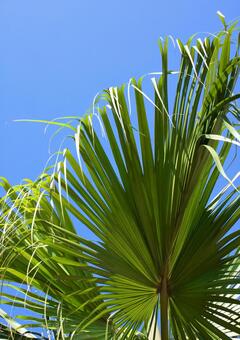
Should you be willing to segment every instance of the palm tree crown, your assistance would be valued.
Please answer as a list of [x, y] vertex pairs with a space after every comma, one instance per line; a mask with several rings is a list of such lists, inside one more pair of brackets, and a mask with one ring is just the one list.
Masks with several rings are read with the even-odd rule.
[[[35, 313], [35, 317], [19, 316], [28, 322], [24, 326], [45, 328], [59, 339], [159, 339], [166, 340], [172, 337], [176, 339], [230, 339], [239, 333], [239, 259], [240, 231], [234, 227], [240, 216], [240, 195], [234, 181], [229, 179], [222, 167], [231, 154], [232, 144], [240, 146], [240, 136], [238, 132], [239, 113], [236, 102], [240, 95], [233, 93], [238, 76], [240, 61], [237, 44], [231, 49], [232, 37], [236, 28], [236, 23], [227, 28], [223, 17], [221, 17], [226, 29], [215, 36], [202, 40], [191, 37], [185, 45], [177, 39], [181, 58], [179, 71], [170, 71], [168, 63], [168, 38], [159, 42], [162, 61], [162, 72], [151, 75], [151, 88], [152, 96], [143, 89], [143, 77], [139, 80], [131, 79], [127, 86], [108, 88], [101, 96], [92, 113], [80, 119], [77, 127], [69, 123], [49, 122], [72, 129], [76, 153], [71, 146], [63, 151], [57, 165], [42, 174], [35, 182], [29, 181], [13, 187], [3, 178], [2, 185], [6, 191], [6, 196], [1, 199], [1, 234], [2, 246], [1, 269], [3, 292], [3, 303], [25, 308]], [[214, 197], [213, 191], [220, 174], [227, 178], [227, 185]], [[168, 81], [173, 76], [176, 81], [175, 97], [168, 94]], [[81, 230], [83, 225], [92, 232], [96, 241], [82, 237]], [[93, 122], [94, 117], [98, 119], [99, 125]]]

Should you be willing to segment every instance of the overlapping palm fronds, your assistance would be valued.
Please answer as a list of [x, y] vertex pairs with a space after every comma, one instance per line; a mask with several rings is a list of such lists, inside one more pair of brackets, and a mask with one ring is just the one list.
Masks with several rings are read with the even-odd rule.
[[[102, 97], [106, 105], [99, 106], [94, 114], [90, 114], [80, 120], [73, 137], [77, 150], [65, 149], [56, 171], [44, 174], [36, 181], [12, 187], [4, 180], [3, 185], [7, 193], [1, 203], [1, 215], [2, 249], [1, 272], [4, 286], [9, 280], [22, 297], [5, 294], [6, 302], [22, 306], [39, 315], [34, 318], [35, 325], [54, 331], [57, 338], [90, 339], [159, 339], [159, 327], [162, 339], [231, 339], [239, 334], [240, 302], [238, 297], [240, 292], [239, 263], [240, 231], [237, 225], [240, 215], [240, 198], [237, 182], [238, 174], [231, 180], [223, 169], [231, 153], [232, 145], [240, 146], [239, 123], [239, 112], [236, 104], [240, 94], [233, 91], [238, 78], [240, 62], [237, 43], [231, 46], [235, 28], [234, 24], [214, 37], [195, 40], [191, 39], [185, 44], [177, 40], [181, 58], [179, 72], [170, 72], [168, 64], [168, 39], [160, 43], [162, 62], [162, 71], [158, 78], [153, 75], [151, 82], [154, 98], [143, 89], [141, 80], [131, 80], [127, 87], [111, 88], [105, 91]], [[226, 178], [226, 186], [213, 198], [213, 191], [220, 175]], [[175, 97], [168, 93], [168, 77], [177, 77]], [[98, 240], [94, 242], [81, 236], [81, 228], [84, 224]], [[100, 136], [99, 128], [92, 121], [96, 114], [105, 137]], [[42, 293], [33, 292], [32, 286]]]

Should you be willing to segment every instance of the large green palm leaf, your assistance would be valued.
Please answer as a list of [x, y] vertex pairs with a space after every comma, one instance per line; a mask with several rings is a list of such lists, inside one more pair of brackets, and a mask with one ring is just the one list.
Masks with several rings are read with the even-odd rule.
[[[81, 119], [73, 137], [77, 150], [65, 149], [56, 171], [42, 176], [38, 181], [11, 188], [4, 182], [8, 195], [2, 202], [3, 259], [2, 264], [2, 274], [5, 280], [32, 285], [46, 294], [38, 303], [45, 321], [38, 325], [57, 329], [59, 336], [70, 333], [77, 338], [77, 334], [103, 339], [112, 338], [156, 337], [158, 320], [160, 314], [161, 339], [166, 340], [172, 334], [175, 339], [228, 339], [239, 333], [239, 257], [240, 235], [239, 228], [233, 229], [240, 216], [240, 198], [238, 189], [222, 169], [231, 152], [231, 145], [240, 141], [237, 125], [239, 118], [236, 102], [240, 95], [233, 92], [238, 76], [240, 61], [237, 48], [230, 54], [231, 38], [235, 25], [213, 38], [197, 39], [195, 46], [191, 38], [185, 45], [177, 41], [181, 56], [179, 73], [169, 71], [168, 60], [168, 39], [160, 43], [162, 62], [162, 71], [159, 77], [155, 75], [150, 79], [154, 98], [143, 89], [142, 80], [131, 80], [127, 87], [111, 88], [105, 91], [101, 98], [106, 103], [95, 108], [96, 112]], [[95, 243], [77, 235], [74, 226], [86, 226], [98, 239]], [[173, 105], [169, 104], [171, 97], [168, 93], [168, 77], [178, 77]], [[213, 191], [220, 174], [229, 181], [223, 191], [213, 198]], [[101, 128], [92, 122], [96, 116], [101, 122]], [[29, 309], [36, 312], [37, 306], [29, 303]], [[101, 131], [106, 136], [102, 140]]]

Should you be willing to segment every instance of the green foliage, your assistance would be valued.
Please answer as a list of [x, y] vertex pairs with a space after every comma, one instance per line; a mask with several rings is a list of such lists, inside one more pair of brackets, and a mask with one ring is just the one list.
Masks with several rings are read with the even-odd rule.
[[[94, 339], [159, 339], [158, 320], [160, 314], [161, 339], [166, 340], [171, 336], [175, 339], [230, 339], [239, 333], [240, 304], [239, 257], [240, 229], [232, 229], [240, 217], [240, 198], [238, 189], [222, 168], [229, 155], [233, 144], [239, 146], [240, 138], [238, 130], [239, 116], [236, 101], [240, 96], [234, 89], [238, 77], [240, 61], [237, 45], [231, 50], [231, 38], [235, 28], [234, 23], [229, 29], [205, 40], [197, 39], [194, 45], [192, 37], [185, 45], [177, 39], [181, 60], [178, 75], [168, 68], [168, 39], [159, 42], [162, 59], [162, 71], [158, 78], [153, 75], [151, 82], [154, 99], [143, 90], [143, 79], [130, 81], [127, 87], [112, 87], [105, 91], [100, 101], [105, 103], [80, 120], [77, 127], [67, 124], [74, 132], [73, 139], [77, 150], [65, 149], [56, 167], [41, 175], [36, 182], [29, 181], [17, 186], [12, 186], [3, 178], [2, 185], [6, 191], [6, 196], [1, 199], [1, 232], [2, 250], [1, 265], [2, 285], [17, 290], [18, 295], [3, 293], [1, 303], [23, 307], [37, 314], [23, 327], [33, 326], [55, 331], [56, 338]], [[213, 198], [213, 191], [220, 174], [228, 181], [225, 188]], [[175, 99], [168, 94], [168, 77], [177, 77]], [[82, 224], [96, 236], [96, 243], [81, 236]], [[100, 137], [99, 129], [92, 121], [97, 115], [105, 138]], [[42, 293], [33, 292], [32, 287]]]

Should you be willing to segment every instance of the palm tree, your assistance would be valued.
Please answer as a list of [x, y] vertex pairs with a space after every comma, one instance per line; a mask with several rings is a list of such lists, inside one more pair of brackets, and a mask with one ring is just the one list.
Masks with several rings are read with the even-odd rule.
[[[185, 45], [177, 39], [181, 59], [179, 71], [170, 71], [168, 64], [168, 38], [159, 42], [162, 61], [162, 72], [151, 75], [151, 85], [143, 89], [143, 79], [130, 81], [127, 86], [108, 88], [100, 97], [92, 112], [79, 120], [77, 125], [54, 121], [49, 123], [68, 128], [75, 133], [70, 136], [77, 151], [71, 146], [63, 151], [56, 166], [47, 170], [34, 182], [28, 180], [21, 185], [11, 186], [4, 178], [1, 183], [7, 193], [1, 200], [1, 230], [2, 252], [1, 263], [2, 287], [2, 303], [22, 307], [32, 312], [31, 316], [24, 315], [22, 308], [20, 318], [25, 321], [24, 327], [46, 328], [48, 337], [82, 339], [161, 339], [230, 339], [240, 334], [239, 267], [240, 231], [236, 226], [240, 216], [240, 195], [235, 182], [237, 175], [230, 180], [223, 167], [232, 157], [232, 145], [240, 146], [239, 113], [236, 102], [240, 95], [233, 92], [238, 77], [240, 62], [237, 43], [231, 49], [236, 23], [228, 27], [220, 14], [225, 30], [203, 40], [191, 37]], [[216, 184], [220, 176], [226, 177], [226, 186], [216, 194]], [[175, 95], [168, 93], [168, 82], [177, 79]], [[93, 234], [89, 239], [82, 234], [82, 228], [86, 228]], [[92, 122], [96, 117], [100, 124]]]

